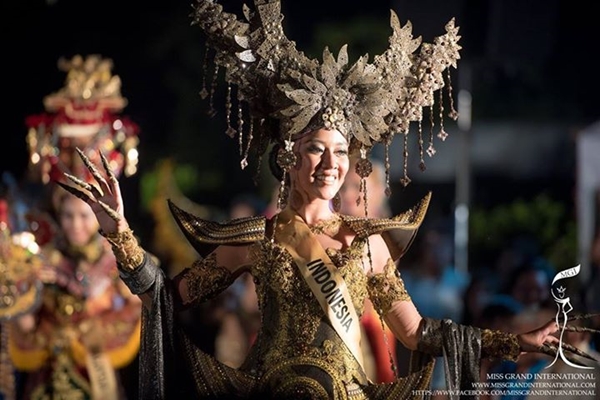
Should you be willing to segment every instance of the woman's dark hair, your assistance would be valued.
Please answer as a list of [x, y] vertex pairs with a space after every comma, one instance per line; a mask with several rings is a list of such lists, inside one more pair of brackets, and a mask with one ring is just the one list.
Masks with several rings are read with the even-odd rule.
[[275, 143], [270, 150], [268, 160], [269, 168], [272, 174], [277, 180], [277, 181], [281, 181], [283, 177], [284, 173], [283, 169], [278, 165], [277, 160], [278, 152], [282, 147], [280, 143]]

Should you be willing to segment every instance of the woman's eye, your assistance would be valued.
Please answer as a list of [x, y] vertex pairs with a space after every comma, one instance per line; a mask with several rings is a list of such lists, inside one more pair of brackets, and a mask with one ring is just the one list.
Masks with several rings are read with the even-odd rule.
[[323, 152], [324, 150], [321, 148], [317, 146], [310, 146], [308, 149], [309, 152], [311, 153], [318, 154]]
[[340, 149], [342, 150], [337, 150], [336, 153], [337, 155], [342, 156], [348, 155], [348, 150], [344, 149]]

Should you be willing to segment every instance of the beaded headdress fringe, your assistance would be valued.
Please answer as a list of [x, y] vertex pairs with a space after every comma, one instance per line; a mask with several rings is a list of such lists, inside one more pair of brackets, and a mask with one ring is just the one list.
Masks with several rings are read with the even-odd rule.
[[[228, 136], [238, 137], [242, 169], [247, 166], [250, 152], [256, 153], [260, 161], [266, 150], [276, 143], [281, 147], [278, 163], [285, 172], [295, 164], [295, 158], [291, 152], [294, 135], [319, 128], [336, 129], [346, 136], [352, 149], [359, 150], [361, 159], [357, 164], [357, 171], [364, 179], [371, 171], [368, 157], [373, 146], [378, 143], [385, 146], [386, 192], [389, 196], [389, 147], [394, 135], [402, 135], [404, 143], [404, 175], [400, 182], [406, 186], [410, 181], [407, 173], [409, 129], [411, 122], [418, 122], [419, 162], [421, 169], [425, 169], [424, 153], [434, 156], [434, 104], [438, 103], [439, 129], [437, 136], [442, 140], [446, 139], [442, 88], [447, 87], [450, 106], [449, 116], [455, 120], [458, 115], [453, 106], [450, 67], [456, 67], [460, 48], [458, 30], [452, 18], [445, 26], [446, 33], [434, 39], [433, 43], [422, 43], [420, 38], [413, 38], [410, 21], [402, 27], [395, 12], [391, 11], [391, 34], [387, 50], [369, 61], [369, 55], [364, 55], [355, 62], [350, 64], [346, 44], [335, 57], [326, 47], [321, 61], [307, 57], [286, 36], [283, 30], [280, 0], [255, 0], [253, 9], [243, 5], [243, 19], [223, 11], [223, 7], [213, 0], [198, 0], [194, 7], [193, 22], [205, 32], [207, 40], [206, 63], [211, 57], [215, 64], [209, 90], [205, 79], [201, 93], [202, 98], [209, 97], [210, 109], [214, 111], [213, 98], [221, 70], [227, 85], [226, 115]], [[422, 133], [423, 108], [428, 108], [431, 127], [426, 150]], [[236, 127], [232, 123], [234, 111], [233, 96], [237, 101]]]

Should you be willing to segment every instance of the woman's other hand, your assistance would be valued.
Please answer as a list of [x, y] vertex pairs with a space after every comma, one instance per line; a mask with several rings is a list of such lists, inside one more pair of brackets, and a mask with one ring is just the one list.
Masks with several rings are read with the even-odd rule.
[[554, 320], [551, 320], [539, 328], [533, 330], [528, 332], [516, 335], [521, 348], [525, 352], [539, 352], [544, 344], [558, 344], [559, 340], [554, 334], [558, 331], [558, 326]]

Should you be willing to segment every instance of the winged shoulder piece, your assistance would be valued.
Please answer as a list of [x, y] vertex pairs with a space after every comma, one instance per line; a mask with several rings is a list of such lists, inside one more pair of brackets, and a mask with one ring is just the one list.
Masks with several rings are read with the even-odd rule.
[[243, 245], [255, 242], [265, 237], [266, 218], [261, 216], [236, 219], [223, 223], [205, 220], [197, 217], [183, 210], [175, 205], [172, 201], [168, 200], [170, 210], [175, 220], [189, 242], [203, 258], [220, 245]]
[[427, 211], [431, 198], [431, 192], [430, 192], [412, 208], [392, 218], [387, 218], [375, 219], [360, 217], [344, 216], [344, 222], [360, 237], [366, 238], [371, 235], [377, 234], [381, 234], [389, 249], [392, 257], [395, 261], [401, 258], [406, 252], [412, 243], [418, 230], [422, 223]]

